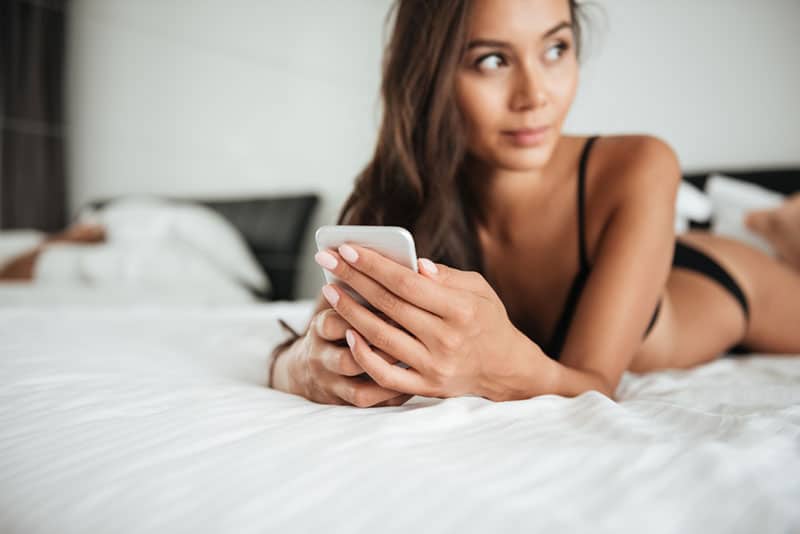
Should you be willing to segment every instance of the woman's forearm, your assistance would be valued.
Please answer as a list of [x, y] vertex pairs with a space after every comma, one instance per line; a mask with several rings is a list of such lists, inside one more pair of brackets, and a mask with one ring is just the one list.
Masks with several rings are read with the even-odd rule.
[[597, 391], [610, 398], [613, 398], [614, 390], [604, 377], [594, 372], [578, 369], [571, 368], [556, 362], [560, 369], [560, 375], [555, 393], [562, 396], [573, 397], [591, 390]]
[[531, 340], [525, 337], [515, 355], [510, 355], [510, 361], [516, 361], [516, 364], [509, 366], [509, 372], [504, 376], [483, 384], [481, 396], [493, 400], [499, 401], [528, 399], [539, 395], [554, 394], [569, 397], [573, 397], [590, 390], [595, 390], [611, 398], [615, 389], [599, 373], [568, 367], [550, 358]]

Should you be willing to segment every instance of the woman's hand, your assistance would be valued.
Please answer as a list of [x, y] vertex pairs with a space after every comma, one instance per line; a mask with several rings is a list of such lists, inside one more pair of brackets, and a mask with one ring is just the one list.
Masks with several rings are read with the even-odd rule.
[[[346, 283], [378, 310], [401, 326], [390, 325], [333, 284], [323, 287], [323, 293], [344, 321], [351, 325], [346, 334], [355, 361], [381, 386], [393, 390], [433, 397], [446, 397], [475, 394], [494, 400], [526, 397], [524, 393], [543, 380], [551, 380], [553, 367], [545, 364], [546, 356], [512, 324], [502, 302], [486, 280], [478, 272], [462, 271], [421, 259], [419, 274], [370, 249], [355, 245], [342, 245], [338, 251], [319, 252], [314, 259]], [[411, 366], [407, 370], [389, 363], [376, 349]]]
[[[346, 329], [350, 327], [333, 309], [327, 308], [314, 315], [305, 336], [298, 339], [280, 355], [275, 363], [273, 388], [302, 396], [317, 403], [354, 405], [360, 407], [398, 406], [409, 400], [413, 395], [387, 389], [377, 384], [366, 375], [362, 367], [356, 362], [344, 341]], [[388, 365], [397, 361], [387, 357]]]

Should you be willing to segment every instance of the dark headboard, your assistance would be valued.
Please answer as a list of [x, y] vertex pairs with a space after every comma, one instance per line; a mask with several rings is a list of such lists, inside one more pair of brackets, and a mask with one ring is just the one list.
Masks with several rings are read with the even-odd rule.
[[[766, 169], [742, 170], [717, 170], [705, 172], [698, 172], [684, 173], [683, 179], [691, 183], [704, 192], [708, 174], [716, 173], [758, 185], [785, 195], [789, 195], [800, 190], [800, 168], [764, 168]], [[695, 221], [690, 221], [690, 228], [706, 229], [710, 228], [710, 222], [704, 223], [699, 223]]]
[[683, 178], [703, 190], [709, 174], [715, 173], [722, 174], [737, 179], [753, 183], [761, 186], [781, 193], [787, 195], [800, 190], [800, 168], [785, 168], [783, 169], [774, 169], [752, 170], [745, 171], [739, 170], [733, 170], [729, 171], [725, 170], [711, 171], [703, 173], [695, 172], [688, 174], [684, 174]]
[[[234, 225], [242, 234], [259, 264], [269, 277], [272, 289], [269, 293], [256, 295], [263, 300], [294, 300], [299, 258], [307, 228], [319, 201], [317, 193], [298, 194], [298, 195], [228, 199], [209, 199], [165, 197], [169, 200], [198, 203], [214, 209]], [[100, 207], [114, 199], [100, 199], [87, 204], [94, 208]]]

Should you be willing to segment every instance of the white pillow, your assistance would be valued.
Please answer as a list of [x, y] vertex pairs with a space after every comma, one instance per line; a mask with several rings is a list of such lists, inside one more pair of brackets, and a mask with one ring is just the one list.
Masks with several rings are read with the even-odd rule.
[[46, 246], [38, 258], [34, 268], [34, 280], [38, 285], [73, 286], [89, 286], [97, 288], [136, 289], [148, 292], [181, 293], [193, 292], [198, 295], [211, 296], [226, 302], [251, 302], [255, 299], [250, 292], [198, 252], [194, 247], [175, 238], [163, 238], [148, 240], [131, 240], [114, 243], [94, 244], [56, 243]]
[[0, 231], [0, 266], [21, 254], [29, 251], [37, 246], [44, 238], [45, 234], [41, 231], [29, 229], [17, 229], [15, 230], [8, 230]]
[[271, 285], [267, 276], [262, 270], [250, 251], [244, 239], [235, 227], [220, 214], [205, 206], [186, 202], [174, 202], [154, 197], [140, 197], [118, 199], [95, 211], [81, 213], [80, 220], [100, 223], [105, 226], [107, 238], [110, 243], [129, 241], [151, 241], [173, 236], [193, 247], [221, 270], [249, 288], [263, 292], [269, 291]]
[[682, 181], [677, 192], [675, 212], [675, 232], [679, 234], [690, 229], [689, 221], [705, 222], [709, 220], [712, 210], [710, 199], [699, 189], [688, 181]]
[[760, 249], [766, 253], [775, 256], [776, 252], [770, 243], [760, 236], [748, 229], [744, 222], [746, 214], [751, 211], [774, 208], [780, 206], [785, 201], [785, 195], [754, 184], [716, 173], [708, 176], [705, 188], [711, 201], [713, 214], [711, 228], [713, 233], [740, 240]]

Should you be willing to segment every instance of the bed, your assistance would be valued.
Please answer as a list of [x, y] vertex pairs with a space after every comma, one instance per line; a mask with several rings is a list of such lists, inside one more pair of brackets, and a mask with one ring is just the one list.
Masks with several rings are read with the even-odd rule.
[[286, 336], [276, 321], [280, 316], [296, 329], [305, 329], [314, 300], [261, 300], [246, 304], [162, 306], [69, 305], [66, 298], [61, 306], [0, 306], [0, 533], [279, 532], [798, 532], [800, 527], [800, 355], [741, 355], [719, 359], [695, 369], [624, 375], [616, 394], [619, 403], [593, 391], [571, 399], [550, 395], [498, 404], [476, 396], [443, 399], [416, 396], [401, 407], [362, 408], [323, 405], [264, 387], [269, 349]]
[[403, 406], [367, 409], [322, 405], [264, 387], [268, 347], [282, 338], [275, 319], [281, 316], [297, 329], [303, 326], [315, 303], [301, 300], [232, 308], [116, 309], [0, 309], [0, 531], [5, 533], [276, 532], [797, 532], [800, 522], [800, 358], [746, 356], [722, 359], [695, 370], [624, 376], [616, 403], [593, 391], [572, 399], [551, 395], [497, 404], [476, 396], [447, 399], [415, 397]]

